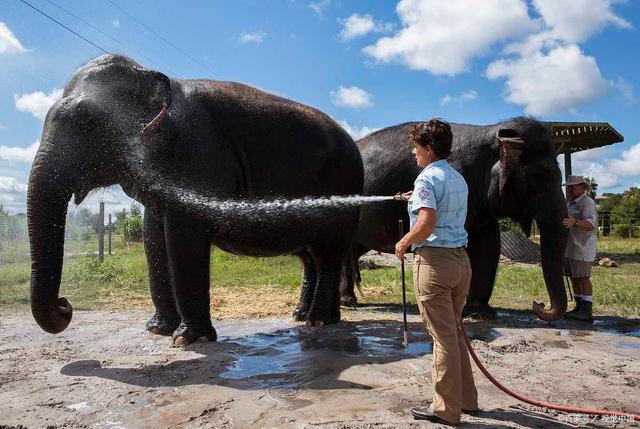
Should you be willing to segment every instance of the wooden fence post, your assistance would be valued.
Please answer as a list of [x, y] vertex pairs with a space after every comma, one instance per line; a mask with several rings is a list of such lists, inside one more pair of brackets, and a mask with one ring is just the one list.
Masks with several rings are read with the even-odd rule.
[[99, 255], [99, 261], [102, 262], [104, 261], [104, 202], [100, 202], [99, 210], [98, 223], [98, 243], [99, 247], [98, 251]]
[[108, 216], [108, 254], [112, 256], [112, 227], [113, 229], [112, 220], [112, 216], [110, 213]]

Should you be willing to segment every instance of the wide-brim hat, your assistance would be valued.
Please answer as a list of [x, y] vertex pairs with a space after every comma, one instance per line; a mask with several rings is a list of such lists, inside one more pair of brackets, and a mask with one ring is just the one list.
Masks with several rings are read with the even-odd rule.
[[563, 183], [562, 186], [569, 186], [581, 184], [586, 184], [586, 182], [583, 176], [574, 175], [570, 175], [567, 179], [566, 183]]

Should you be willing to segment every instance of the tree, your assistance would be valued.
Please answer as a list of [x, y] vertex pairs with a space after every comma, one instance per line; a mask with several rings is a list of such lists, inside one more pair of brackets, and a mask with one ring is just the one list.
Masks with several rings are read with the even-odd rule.
[[142, 241], [143, 233], [143, 222], [141, 208], [137, 203], [133, 203], [130, 209], [130, 214], [126, 217], [126, 210], [122, 210], [125, 214], [125, 218], [118, 218], [118, 213], [116, 213], [118, 230], [122, 233], [126, 241]]
[[617, 224], [627, 225], [627, 237], [632, 238], [634, 227], [640, 224], [640, 188], [636, 187], [632, 187], [623, 192], [622, 196], [618, 204], [611, 211], [612, 220]]
[[587, 185], [587, 194], [593, 199], [595, 199], [598, 186], [597, 182], [596, 182], [595, 178], [588, 176], [584, 178]]

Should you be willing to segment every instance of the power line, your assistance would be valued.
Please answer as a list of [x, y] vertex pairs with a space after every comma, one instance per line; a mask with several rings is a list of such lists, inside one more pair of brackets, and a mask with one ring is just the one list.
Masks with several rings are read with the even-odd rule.
[[106, 0], [110, 3], [125, 14], [130, 18], [151, 32], [162, 40], [169, 45], [180, 52], [188, 58], [208, 71], [215, 76], [220, 76], [206, 65], [192, 56], [188, 53], [183, 50], [167, 39], [159, 33], [145, 24], [125, 10], [117, 4], [112, 0]]
[[59, 21], [52, 17], [47, 14], [41, 10], [35, 7], [28, 2], [24, 0], [18, 0], [49, 19], [62, 27], [73, 34], [100, 50], [106, 54], [110, 54], [111, 53], [100, 46], [79, 34]]
[[147, 56], [139, 50], [131, 47], [122, 42], [106, 33], [80, 17], [70, 11], [50, 0], [46, 0], [46, 1], [78, 20], [84, 23], [84, 24], [125, 48], [136, 53], [151, 63], [161, 68], [163, 68], [177, 76], [178, 74], [169, 68], [158, 63], [152, 59]]

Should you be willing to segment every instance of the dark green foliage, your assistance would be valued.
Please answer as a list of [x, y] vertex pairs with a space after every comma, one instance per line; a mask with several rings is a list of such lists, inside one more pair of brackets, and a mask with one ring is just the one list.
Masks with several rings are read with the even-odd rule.
[[139, 205], [133, 202], [130, 212], [127, 216], [126, 210], [116, 214], [117, 219], [116, 224], [117, 231], [123, 235], [126, 241], [131, 242], [137, 242], [142, 241], [143, 235], [143, 224], [142, 211]]

